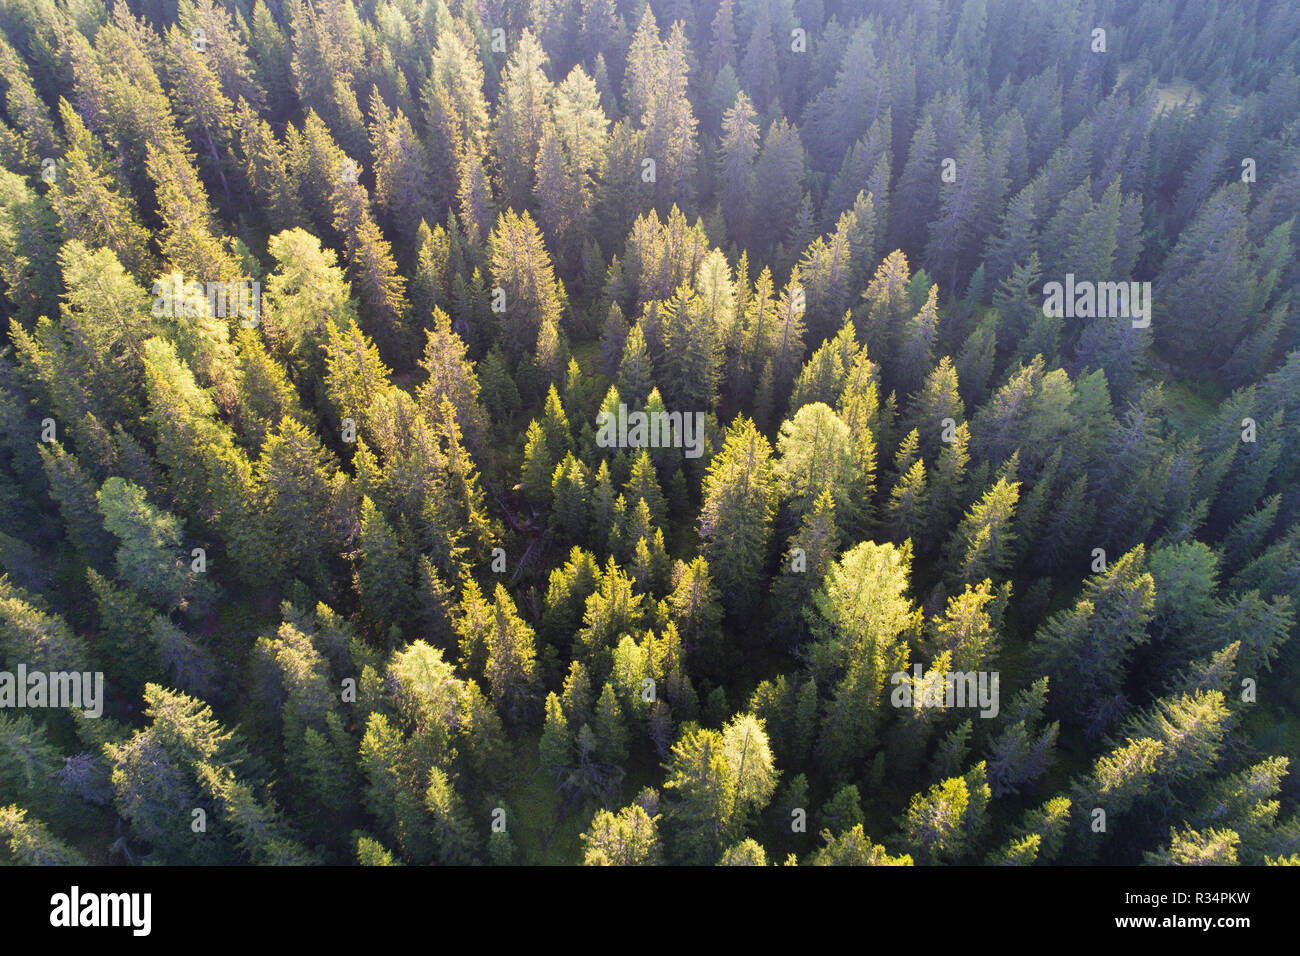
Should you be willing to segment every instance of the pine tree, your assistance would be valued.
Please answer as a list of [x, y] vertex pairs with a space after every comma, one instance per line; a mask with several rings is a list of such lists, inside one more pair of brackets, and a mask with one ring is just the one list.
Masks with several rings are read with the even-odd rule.
[[907, 153], [907, 158], [893, 194], [891, 224], [890, 245], [915, 251], [921, 246], [923, 228], [935, 218], [938, 206], [939, 192], [936, 180], [938, 167], [936, 133], [928, 110], [914, 131]]
[[883, 260], [862, 296], [868, 302], [864, 315], [854, 315], [859, 337], [875, 359], [887, 368], [899, 354], [906, 322], [910, 311], [907, 289], [911, 276], [908, 260], [901, 251], [896, 250]]
[[263, 329], [269, 343], [292, 361], [301, 376], [314, 383], [316, 390], [315, 397], [322, 398], [325, 367], [320, 347], [327, 341], [327, 329], [342, 331], [356, 321], [357, 303], [333, 252], [323, 248], [318, 240], [303, 229], [295, 228], [277, 234], [268, 240], [268, 250], [278, 264], [267, 277], [263, 301]]
[[673, 570], [673, 590], [667, 599], [671, 621], [675, 625], [685, 653], [709, 665], [719, 663], [722, 633], [719, 627], [722, 617], [722, 609], [719, 601], [720, 593], [713, 585], [708, 564], [701, 556], [688, 563], [678, 561]]
[[436, 221], [437, 211], [433, 189], [434, 176], [424, 147], [407, 117], [400, 109], [389, 110], [376, 87], [370, 94], [371, 121], [369, 130], [371, 153], [374, 162], [375, 202], [407, 243], [416, 242], [420, 226], [427, 221]]
[[688, 41], [680, 23], [674, 23], [667, 41], [662, 40], [652, 11], [647, 7], [631, 41], [625, 80], [628, 117], [644, 132], [648, 156], [655, 161], [655, 206], [665, 212], [672, 203], [689, 207], [694, 195], [693, 171], [698, 153], [695, 115], [687, 94], [689, 75]]
[[0, 280], [5, 284], [5, 296], [17, 312], [20, 321], [29, 325], [38, 315], [54, 313], [56, 304], [55, 290], [57, 283], [55, 272], [57, 264], [58, 223], [48, 201], [35, 193], [20, 177], [5, 170], [0, 170], [0, 245], [4, 258], [0, 271]]
[[822, 491], [803, 517], [797, 531], [790, 539], [782, 564], [781, 573], [773, 590], [773, 603], [777, 611], [775, 626], [787, 635], [781, 643], [792, 644], [806, 632], [804, 609], [810, 604], [812, 595], [817, 589], [838, 552], [841, 536], [837, 525], [834, 499], [829, 491]]
[[63, 523], [65, 536], [78, 550], [89, 564], [103, 568], [114, 546], [112, 536], [105, 530], [96, 497], [98, 489], [78, 458], [65, 450], [62, 445], [56, 443], [42, 446], [38, 450], [52, 497], [58, 506]]
[[[616, 397], [628, 403], [630, 407], [637, 407], [648, 397], [649, 391], [653, 388], [654, 370], [641, 324], [637, 322], [628, 333], [620, 361], [616, 383], [617, 389]], [[606, 410], [617, 415], [617, 402], [615, 408]]]
[[937, 784], [924, 794], [914, 795], [902, 820], [904, 842], [922, 862], [959, 861], [976, 849], [977, 839], [985, 825], [986, 808], [991, 792], [985, 781], [985, 765], [981, 762], [964, 776], [956, 776]]
[[390, 245], [384, 238], [371, 212], [367, 190], [358, 181], [345, 179], [338, 167], [330, 171], [331, 201], [334, 227], [343, 238], [350, 271], [357, 289], [360, 311], [368, 332], [375, 338], [390, 364], [404, 357], [410, 346], [402, 328], [409, 306], [406, 296], [406, 280], [398, 273]]
[[663, 311], [663, 321], [667, 329], [664, 339], [663, 381], [665, 398], [673, 409], [702, 410], [713, 408], [716, 397], [721, 352], [718, 329], [714, 321], [714, 316], [703, 299], [682, 285]]
[[280, 426], [282, 422], [302, 424], [306, 417], [299, 403], [299, 399], [285, 368], [265, 350], [257, 334], [251, 329], [241, 328], [236, 338], [237, 360], [236, 396], [238, 404], [241, 430], [249, 447], [255, 449], [262, 447], [270, 431]]
[[742, 417], [728, 430], [723, 446], [711, 463], [704, 484], [704, 503], [699, 519], [699, 530], [705, 558], [730, 610], [735, 613], [752, 606], [759, 591], [759, 579], [766, 562], [776, 501], [775, 478], [771, 461], [771, 447], [750, 421]]
[[607, 123], [596, 82], [579, 66], [575, 66], [555, 91], [552, 113], [553, 127], [544, 134], [538, 156], [536, 193], [539, 204], [539, 215], [560, 261], [572, 267], [578, 260], [581, 241], [591, 233], [597, 197], [597, 177], [608, 136]]
[[487, 424], [485, 413], [480, 403], [480, 382], [476, 376], [473, 363], [468, 360], [465, 341], [452, 331], [450, 319], [442, 308], [435, 306], [432, 312], [432, 326], [427, 330], [424, 353], [420, 366], [429, 374], [418, 394], [419, 402], [426, 415], [435, 416], [443, 400], [451, 401], [458, 425], [470, 447], [480, 449], [485, 441]]
[[246, 581], [263, 581], [267, 568], [276, 568], [277, 559], [260, 519], [252, 466], [245, 455], [236, 447], [232, 430], [219, 420], [209, 394], [199, 388], [186, 364], [180, 360], [171, 344], [156, 338], [146, 341], [142, 349], [149, 410], [146, 418], [154, 434], [159, 462], [168, 469], [169, 483], [183, 511], [206, 527], [217, 530], [226, 543], [236, 574]]
[[783, 500], [789, 503], [792, 514], [800, 521], [810, 511], [819, 495], [829, 492], [834, 501], [836, 515], [849, 527], [855, 519], [864, 490], [855, 443], [847, 425], [825, 404], [818, 402], [801, 407], [793, 417], [782, 424], [777, 444], [778, 457], [774, 469], [778, 492]]
[[999, 478], [969, 510], [949, 540], [949, 565], [955, 580], [964, 583], [970, 583], [1000, 573], [1005, 570], [1012, 558], [1015, 535], [1011, 529], [1021, 483]]
[[554, 509], [554, 520], [564, 540], [576, 544], [584, 542], [589, 521], [588, 506], [588, 473], [584, 465], [569, 452], [556, 467], [552, 477], [552, 498]]
[[0, 839], [7, 848], [10, 860], [20, 865], [35, 866], [84, 866], [87, 862], [81, 853], [52, 834], [46, 824], [37, 818], [28, 816], [29, 811], [14, 805], [0, 807]]
[[1033, 781], [1046, 773], [1053, 759], [1059, 725], [1055, 721], [1040, 730], [1047, 696], [1048, 678], [1044, 677], [1017, 694], [1005, 715], [1007, 729], [991, 741], [988, 774], [992, 793], [996, 796], [1017, 792], [1020, 786]]
[[528, 428], [524, 450], [523, 471], [521, 482], [525, 496], [534, 507], [544, 511], [550, 507], [554, 473], [553, 461], [544, 430], [535, 419]]
[[920, 627], [920, 612], [913, 609], [905, 594], [909, 582], [911, 554], [910, 548], [865, 541], [853, 547], [831, 566], [814, 598], [809, 623], [816, 644], [809, 649], [815, 678], [825, 686], [833, 683], [834, 689], [826, 703], [817, 754], [838, 772], [848, 769], [863, 756], [873, 727], [878, 723], [886, 674], [905, 670], [909, 653], [905, 637]]
[[487, 639], [487, 655], [485, 673], [493, 698], [502, 714], [514, 724], [530, 717], [535, 704], [536, 658], [533, 629], [519, 617], [513, 600], [502, 585], [498, 584], [494, 592], [493, 623]]
[[[144, 695], [148, 725], [123, 742], [106, 744], [104, 752], [112, 771], [115, 805], [137, 835], [148, 842], [157, 859], [194, 864], [232, 862], [241, 859], [257, 862], [307, 862], [306, 853], [292, 845], [273, 806], [259, 802], [236, 772], [241, 761], [240, 746], [213, 716], [211, 708], [199, 700], [149, 684]], [[191, 809], [205, 809], [209, 825], [205, 834], [191, 831]], [[238, 844], [243, 854], [233, 851]]]
[[571, 764], [574, 741], [566, 716], [557, 695], [552, 692], [547, 695], [544, 706], [545, 718], [543, 733], [539, 745], [539, 762], [543, 770], [551, 780], [558, 781], [561, 773], [566, 771]]
[[654, 466], [648, 452], [642, 449], [633, 461], [630, 476], [623, 490], [629, 507], [634, 507], [638, 501], [645, 501], [651, 521], [657, 526], [663, 527], [667, 516], [666, 502], [659, 485]]
[[891, 491], [889, 500], [884, 509], [883, 519], [892, 539], [900, 542], [908, 540], [922, 542], [926, 540], [924, 533], [931, 519], [930, 496], [925, 465], [922, 459], [916, 458], [899, 477]]
[[627, 731], [620, 706], [613, 687], [610, 683], [606, 683], [595, 705], [593, 726], [596, 742], [596, 753], [599, 759], [607, 763], [618, 765], [626, 761], [628, 754]]
[[[1241, 335], [1247, 319], [1243, 307], [1251, 301], [1257, 278], [1252, 267], [1245, 222], [1246, 186], [1240, 182], [1223, 186], [1207, 199], [1166, 260], [1160, 279], [1152, 288], [1152, 301], [1159, 304], [1150, 320], [1160, 350], [1188, 361], [1198, 361], [1216, 365], [1225, 360]], [[1170, 302], [1185, 298], [1196, 302], [1175, 324], [1166, 310]]]
[[666, 818], [673, 836], [670, 846], [680, 862], [706, 862], [714, 859], [739, 836], [748, 815], [762, 809], [771, 797], [776, 781], [767, 737], [761, 723], [751, 715], [740, 715], [722, 731], [698, 730], [685, 734], [672, 748], [664, 786], [677, 798], [668, 806]]
[[96, 496], [106, 529], [119, 539], [116, 558], [119, 576], [168, 612], [183, 605], [192, 583], [181, 556], [181, 528], [176, 516], [155, 509], [147, 500], [143, 489], [122, 479], [114, 477], [105, 482]]
[[798, 130], [782, 117], [774, 121], [768, 129], [754, 167], [755, 189], [765, 200], [758, 212], [756, 227], [760, 235], [767, 237], [771, 245], [764, 244], [766, 248], [777, 247], [790, 236], [803, 195], [802, 183], [806, 156]]
[[536, 345], [538, 333], [547, 320], [558, 324], [561, 313], [559, 292], [550, 257], [532, 217], [526, 211], [520, 214], [508, 210], [501, 213], [489, 239], [492, 279], [504, 300], [499, 322], [507, 352], [517, 357], [523, 351], [532, 351]]
[[597, 660], [616, 644], [619, 635], [634, 628], [642, 622], [645, 612], [643, 605], [644, 596], [633, 592], [631, 579], [611, 558], [602, 571], [596, 589], [586, 599], [581, 628], [575, 636], [576, 645], [589, 661]]
[[327, 588], [332, 564], [345, 550], [355, 497], [332, 455], [324, 449], [313, 433], [296, 421], [284, 420], [276, 431], [268, 435], [257, 466], [257, 484], [265, 499], [269, 532], [287, 557], [287, 567], [315, 586]]
[[873, 843], [860, 824], [835, 837], [829, 830], [821, 832], [826, 845], [815, 852], [808, 860], [808, 865], [819, 866], [907, 866], [913, 863], [912, 857], [906, 853], [892, 858], [883, 846]]
[[1148, 641], [1147, 627], [1155, 607], [1155, 585], [1151, 574], [1143, 571], [1145, 551], [1140, 545], [1085, 582], [1083, 594], [1073, 608], [1052, 616], [1035, 636], [1032, 653], [1036, 668], [1051, 678], [1053, 709], [1063, 717], [1095, 729], [1104, 728], [1114, 721], [1116, 700], [1122, 701], [1123, 678], [1134, 648]]
[[391, 527], [368, 496], [361, 500], [359, 544], [360, 567], [357, 572], [357, 585], [363, 609], [370, 623], [382, 634], [389, 625], [406, 620], [413, 605], [413, 586], [411, 570]]
[[614, 813], [602, 809], [597, 812], [587, 830], [580, 835], [584, 848], [584, 866], [600, 866], [658, 865], [662, 860], [657, 825], [659, 815], [651, 816], [641, 806], [634, 804]]
[[751, 224], [755, 218], [756, 180], [754, 170], [754, 163], [758, 153], [759, 129], [753, 105], [744, 92], [739, 92], [722, 119], [720, 185], [720, 197], [729, 235], [741, 248], [751, 244]]
[[855, 360], [859, 351], [851, 322], [846, 320], [838, 334], [815, 350], [796, 380], [789, 404], [790, 412], [795, 413], [805, 404], [820, 402], [835, 407], [846, 384], [848, 368]]

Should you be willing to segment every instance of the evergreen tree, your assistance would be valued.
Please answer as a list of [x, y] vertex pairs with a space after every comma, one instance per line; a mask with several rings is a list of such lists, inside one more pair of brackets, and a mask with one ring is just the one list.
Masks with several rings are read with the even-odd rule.
[[1141, 545], [1086, 581], [1082, 595], [1074, 607], [1051, 617], [1034, 637], [1033, 650], [1035, 664], [1051, 678], [1053, 709], [1068, 719], [1085, 724], [1094, 731], [1112, 724], [1123, 701], [1122, 682], [1132, 650], [1149, 639], [1146, 629], [1155, 608], [1155, 583], [1150, 573], [1142, 571], [1146, 555]]
[[704, 503], [699, 520], [699, 531], [705, 557], [729, 608], [733, 613], [750, 606], [758, 592], [759, 578], [766, 561], [776, 500], [775, 480], [771, 460], [771, 447], [748, 419], [741, 418], [728, 430], [723, 446], [711, 463], [704, 484]]

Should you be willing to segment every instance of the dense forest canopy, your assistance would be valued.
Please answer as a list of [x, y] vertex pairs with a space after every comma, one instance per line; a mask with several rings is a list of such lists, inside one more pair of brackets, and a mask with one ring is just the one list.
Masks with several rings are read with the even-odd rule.
[[0, 0], [0, 857], [10, 863], [643, 864], [1300, 864], [1300, 660], [1296, 604], [1300, 599], [1300, 4], [1272, 0]]

